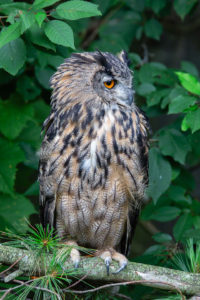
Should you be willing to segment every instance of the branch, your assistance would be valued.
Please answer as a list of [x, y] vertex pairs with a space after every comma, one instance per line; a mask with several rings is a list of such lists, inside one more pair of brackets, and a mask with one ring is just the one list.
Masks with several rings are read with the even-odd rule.
[[[196, 295], [200, 294], [200, 274], [194, 274], [162, 267], [130, 262], [125, 270], [116, 275], [111, 273], [116, 270], [117, 266], [115, 262], [112, 263], [110, 276], [107, 276], [104, 263], [98, 258], [92, 257], [90, 258], [86, 257], [82, 257], [79, 272], [79, 279], [87, 273], [87, 279], [102, 281], [106, 283], [115, 282], [111, 285], [140, 284], [165, 290], [175, 291], [181, 294], [192, 295]], [[25, 275], [30, 275], [30, 270], [34, 271], [34, 275], [41, 274], [39, 275], [45, 274], [43, 263], [36, 264], [33, 252], [0, 244], [0, 263], [11, 265], [18, 261], [17, 268]], [[68, 269], [73, 269], [73, 266], [71, 262], [66, 261], [63, 266], [63, 270], [67, 272]], [[47, 269], [51, 261], [53, 255], [48, 255], [47, 262]]]
[[91, 25], [84, 34], [83, 40], [81, 44], [81, 46], [83, 49], [87, 49], [89, 46], [96, 38], [100, 29], [113, 15], [114, 14], [123, 6], [123, 3], [117, 3], [119, 4], [115, 5], [108, 10], [108, 12], [101, 18], [94, 21], [97, 21], [91, 24]]

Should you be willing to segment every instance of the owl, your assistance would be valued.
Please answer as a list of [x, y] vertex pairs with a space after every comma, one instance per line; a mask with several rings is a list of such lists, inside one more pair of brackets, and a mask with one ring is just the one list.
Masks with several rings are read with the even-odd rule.
[[72, 248], [70, 257], [76, 268], [80, 261], [80, 254], [76, 246], [88, 247], [96, 250], [94, 254], [104, 260], [108, 275], [111, 261], [116, 260], [119, 266], [117, 273], [124, 269], [128, 263], [127, 256], [148, 180], [148, 120], [140, 109], [134, 104], [134, 92], [132, 84], [132, 72], [129, 68], [127, 53], [123, 51], [117, 56], [107, 52], [94, 51], [94, 52], [74, 53], [61, 64], [51, 79], [51, 86], [53, 90], [51, 100], [51, 113], [45, 121], [43, 127], [45, 133], [41, 148], [39, 170], [41, 220], [44, 226], [54, 227], [64, 243]]

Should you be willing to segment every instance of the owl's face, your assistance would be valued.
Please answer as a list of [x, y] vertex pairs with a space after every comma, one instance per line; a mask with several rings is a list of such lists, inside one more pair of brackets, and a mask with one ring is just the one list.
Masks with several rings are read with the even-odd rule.
[[119, 58], [109, 53], [98, 53], [100, 57], [101, 62], [105, 67], [104, 69], [97, 72], [96, 73], [93, 80], [93, 86], [98, 95], [104, 101], [111, 104], [116, 104], [126, 106], [130, 106], [133, 102], [133, 98], [134, 92], [132, 86], [132, 77], [131, 72], [128, 66], [127, 59], [125, 52], [120, 52]]
[[51, 86], [53, 89], [51, 104], [53, 109], [55, 110], [69, 103], [81, 101], [82, 104], [87, 103], [98, 109], [102, 105], [116, 106], [114, 105], [129, 107], [132, 105], [134, 92], [132, 86], [132, 75], [128, 65], [128, 59], [126, 53], [123, 51], [117, 56], [107, 52], [96, 51], [96, 52], [73, 53], [71, 57], [66, 59], [64, 63], [60, 66], [55, 74], [51, 77]]

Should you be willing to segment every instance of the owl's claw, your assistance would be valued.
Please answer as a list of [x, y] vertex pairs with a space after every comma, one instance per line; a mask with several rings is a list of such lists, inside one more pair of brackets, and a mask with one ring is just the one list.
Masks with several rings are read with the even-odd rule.
[[105, 263], [106, 267], [107, 275], [109, 276], [110, 269], [110, 265], [112, 261], [112, 259], [118, 262], [120, 267], [119, 268], [117, 271], [113, 272], [112, 273], [112, 274], [116, 274], [122, 271], [127, 265], [128, 261], [126, 257], [112, 248], [111, 248], [108, 250], [96, 252], [98, 253], [96, 255], [103, 259]]
[[117, 274], [123, 270], [123, 268], [124, 270], [127, 265], [127, 261], [125, 262], [123, 262], [119, 269], [111, 274]]
[[126, 257], [120, 253], [119, 253], [115, 251], [112, 256], [113, 259], [117, 261], [118, 261], [120, 267], [119, 268], [117, 271], [113, 272], [113, 274], [117, 274], [123, 270], [127, 265], [128, 261]]
[[111, 261], [111, 259], [112, 258], [108, 257], [104, 260], [105, 262], [107, 273], [108, 277], [109, 275], [109, 269]]
[[76, 261], [75, 263], [74, 261], [74, 268], [77, 269], [78, 269], [80, 261]]
[[78, 245], [75, 241], [71, 240], [68, 241], [65, 241], [64, 244], [71, 247], [70, 256], [71, 261], [76, 269], [79, 267], [80, 259], [80, 253], [78, 249], [75, 248], [79, 246]]

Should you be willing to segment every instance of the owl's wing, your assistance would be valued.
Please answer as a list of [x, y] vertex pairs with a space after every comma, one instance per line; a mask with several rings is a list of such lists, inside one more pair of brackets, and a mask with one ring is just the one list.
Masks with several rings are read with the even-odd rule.
[[[138, 125], [138, 134], [137, 145], [139, 148], [140, 158], [140, 162], [142, 167], [143, 173], [143, 181], [146, 186], [148, 185], [148, 149], [149, 151], [148, 135], [151, 131], [148, 119], [144, 114], [142, 110], [138, 108], [137, 109], [137, 114], [139, 118], [140, 121]], [[124, 233], [124, 234], [120, 243], [121, 253], [127, 256], [129, 252], [131, 244], [139, 216], [140, 211], [140, 207], [133, 207], [129, 210], [126, 227]], [[138, 203], [142, 203], [142, 199], [139, 199]], [[134, 115], [133, 118], [135, 117]]]
[[53, 129], [53, 114], [52, 114], [45, 120], [42, 131], [43, 129], [45, 132], [44, 140], [42, 144], [40, 156], [39, 167], [39, 173], [40, 193], [39, 197], [40, 215], [40, 219], [44, 229], [49, 223], [50, 227], [55, 227], [55, 213], [56, 197], [54, 189], [54, 186], [52, 180], [50, 175], [49, 177], [49, 171], [48, 162], [51, 155], [50, 146], [48, 140], [49, 137], [53, 135], [52, 131]]
[[140, 209], [138, 208], [133, 208], [133, 209], [129, 211], [126, 227], [120, 243], [120, 248], [119, 250], [123, 255], [128, 256], [130, 249], [131, 244], [134, 234], [138, 219], [140, 211]]
[[[52, 191], [47, 191], [47, 185], [46, 181], [49, 179], [46, 179], [42, 176], [40, 176], [40, 194], [39, 198], [40, 212], [40, 219], [42, 224], [45, 229], [49, 223], [50, 227], [55, 227], [55, 213], [56, 197], [55, 193], [51, 192]], [[41, 165], [40, 163], [39, 170], [41, 170]]]

